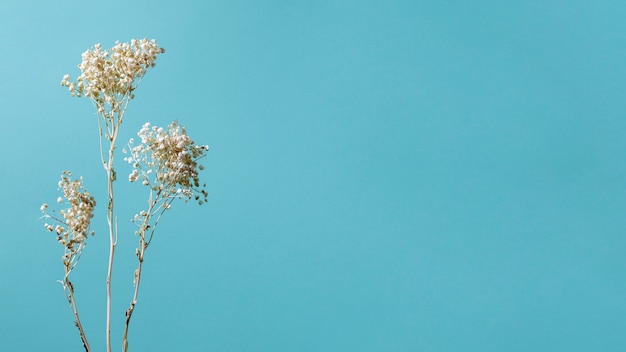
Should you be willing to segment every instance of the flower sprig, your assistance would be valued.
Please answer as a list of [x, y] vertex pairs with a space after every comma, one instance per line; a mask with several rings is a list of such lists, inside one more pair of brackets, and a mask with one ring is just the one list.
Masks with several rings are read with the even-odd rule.
[[90, 231], [90, 225], [96, 203], [95, 198], [84, 189], [82, 177], [72, 180], [72, 173], [68, 171], [63, 171], [58, 186], [63, 192], [63, 197], [58, 197], [57, 203], [68, 203], [69, 207], [58, 212], [63, 218], [48, 213], [48, 204], [44, 203], [40, 208], [44, 218], [51, 219], [57, 223], [54, 227], [46, 222], [44, 226], [48, 232], [54, 232], [57, 236], [57, 240], [64, 248], [63, 262], [65, 271], [63, 279], [58, 281], [63, 287], [69, 306], [73, 313], [76, 327], [78, 328], [85, 351], [90, 352], [90, 347], [79, 316], [77, 305], [74, 295], [74, 286], [68, 277], [77, 264], [85, 247], [88, 234], [94, 235], [95, 231]]
[[64, 203], [69, 204], [69, 208], [61, 210], [59, 213], [63, 218], [53, 215], [48, 212], [48, 204], [44, 203], [40, 208], [44, 218], [49, 218], [58, 224], [54, 226], [45, 222], [44, 227], [50, 232], [54, 232], [57, 236], [57, 240], [65, 249], [65, 253], [63, 257], [63, 262], [66, 268], [66, 276], [73, 269], [86, 243], [86, 239], [89, 234], [94, 235], [96, 231], [90, 231], [90, 224], [96, 203], [95, 198], [88, 192], [84, 189], [82, 177], [72, 180], [72, 173], [68, 171], [63, 171], [58, 186], [63, 192], [63, 197], [58, 197], [57, 203]]
[[206, 184], [200, 184], [199, 171], [203, 170], [204, 166], [198, 164], [198, 160], [206, 155], [209, 149], [208, 145], [198, 145], [187, 135], [185, 127], [180, 125], [176, 122], [172, 122], [166, 129], [146, 123], [138, 133], [142, 143], [135, 146], [132, 138], [128, 145], [128, 151], [125, 147], [122, 151], [131, 155], [123, 159], [134, 166], [129, 176], [129, 182], [141, 181], [143, 185], [147, 186], [161, 198], [165, 200], [172, 198], [181, 198], [187, 201], [193, 198], [201, 205], [207, 200], [208, 194], [205, 189]]
[[105, 114], [106, 118], [113, 119], [113, 113], [122, 110], [124, 101], [135, 96], [132, 93], [149, 68], [154, 67], [157, 55], [166, 52], [163, 48], [159, 47], [155, 40], [142, 39], [138, 40], [134, 39], [127, 43], [116, 42], [115, 46], [108, 50], [103, 50], [101, 44], [97, 44], [82, 54], [82, 62], [77, 66], [82, 71], [74, 83], [70, 81], [70, 75], [66, 74], [61, 81], [62, 86], [68, 87], [71, 95], [78, 97], [86, 96], [92, 100], [100, 114]]
[[152, 240], [156, 228], [162, 215], [168, 210], [175, 199], [182, 199], [186, 202], [193, 198], [200, 204], [206, 202], [208, 195], [205, 189], [206, 184], [200, 185], [199, 172], [205, 168], [198, 164], [198, 159], [204, 157], [209, 149], [208, 145], [198, 145], [187, 135], [185, 127], [181, 126], [176, 122], [172, 122], [166, 129], [161, 127], [153, 126], [149, 123], [144, 124], [138, 134], [141, 140], [140, 145], [134, 145], [134, 139], [129, 140], [128, 147], [121, 151], [130, 155], [123, 159], [131, 164], [133, 168], [128, 178], [131, 183], [140, 181], [145, 186], [149, 188], [148, 208], [139, 212], [131, 221], [137, 224], [138, 228], [135, 232], [139, 239], [136, 255], [138, 260], [138, 266], [134, 273], [134, 294], [126, 313], [126, 322], [123, 335], [123, 351], [127, 352], [128, 342], [127, 338], [129, 326], [137, 301], [145, 253]]

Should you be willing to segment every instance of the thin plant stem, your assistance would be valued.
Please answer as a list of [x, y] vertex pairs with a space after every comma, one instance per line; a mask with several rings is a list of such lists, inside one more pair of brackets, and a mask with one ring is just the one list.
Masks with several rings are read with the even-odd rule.
[[[118, 237], [117, 226], [117, 220], [114, 215], [114, 189], [113, 185], [117, 178], [114, 164], [115, 145], [121, 124], [130, 99], [130, 92], [118, 98], [121, 103], [116, 104], [116, 111], [112, 111], [111, 119], [109, 121], [105, 115], [100, 115], [98, 121], [100, 133], [100, 148], [103, 162], [107, 177], [108, 206], [107, 209], [107, 221], [109, 229], [109, 257], [106, 282], [107, 290], [106, 334], [106, 346], [107, 352], [111, 352], [111, 320], [112, 298], [112, 277], [114, 257]], [[109, 142], [108, 158], [105, 162], [102, 150], [102, 138], [106, 138]], [[104, 122], [104, 136], [100, 120], [100, 116]]]
[[129, 307], [126, 312], [126, 319], [124, 331], [123, 335], [122, 348], [123, 352], [127, 352], [128, 348], [128, 332], [130, 321], [136, 305], [141, 277], [144, 254], [147, 247], [143, 237], [140, 240], [140, 249], [137, 253], [138, 261], [138, 267], [135, 273], [135, 288], [133, 298], [131, 302]]
[[59, 281], [62, 285], [69, 305], [74, 317], [75, 325], [79, 331], [80, 337], [86, 352], [90, 352], [90, 347], [85, 333], [80, 319], [76, 302], [74, 295], [74, 288], [72, 283], [69, 279], [69, 275], [76, 265], [82, 253], [82, 243], [77, 252], [67, 254], [64, 257], [65, 274], [63, 281]]
[[82, 342], [86, 352], [90, 352], [90, 347], [80, 319], [76, 302], [74, 295], [74, 289], [72, 284], [68, 277], [69, 273], [68, 271], [62, 283], [67, 299], [74, 316], [75, 322], [75, 326], [78, 328]]
[[145, 252], [148, 246], [148, 242], [145, 241], [145, 232], [149, 227], [149, 223], [153, 209], [159, 198], [158, 196], [160, 193], [159, 191], [153, 202], [152, 199], [152, 190], [151, 192], [148, 211], [147, 211], [139, 231], [139, 246], [136, 253], [138, 261], [138, 266], [135, 272], [135, 276], [134, 280], [135, 288], [132, 300], [129, 307], [126, 311], [126, 321], [123, 335], [122, 348], [123, 352], [127, 352], [128, 348], [128, 332], [129, 326], [137, 301], [142, 271]]
[[111, 352], [111, 342], [110, 337], [112, 294], [112, 279], [113, 261], [117, 240], [113, 225], [114, 207], [114, 193], [113, 182], [115, 181], [114, 176], [113, 162], [114, 156], [114, 145], [117, 129], [114, 129], [114, 134], [110, 138], [110, 144], [108, 160], [106, 167], [108, 187], [108, 209], [107, 218], [109, 229], [109, 236], [110, 242], [108, 267], [106, 283], [107, 287], [107, 303], [106, 326], [106, 342], [107, 352]]
[[[126, 312], [126, 321], [123, 336], [123, 342], [122, 344], [123, 352], [127, 352], [128, 346], [128, 332], [131, 318], [137, 303], [138, 295], [142, 272], [145, 253], [151, 241], [159, 221], [164, 212], [168, 209], [174, 198], [167, 199], [165, 203], [159, 207], [154, 207], [162, 200], [160, 191], [159, 190], [153, 200], [152, 190], [151, 192], [149, 202], [149, 207], [145, 215], [139, 231], [139, 247], [136, 252], [138, 262], [138, 266], [134, 275], [135, 288], [133, 298]], [[158, 215], [152, 226], [149, 225], [152, 216], [158, 213]], [[150, 235], [146, 241], [146, 233], [149, 228], [150, 230]]]

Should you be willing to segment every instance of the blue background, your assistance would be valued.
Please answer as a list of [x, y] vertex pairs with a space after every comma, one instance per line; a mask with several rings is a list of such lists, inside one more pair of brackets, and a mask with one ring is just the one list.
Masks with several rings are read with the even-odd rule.
[[[106, 178], [99, 160], [95, 111], [88, 100], [72, 98], [59, 84], [64, 73], [77, 77], [81, 53], [99, 41], [106, 48], [132, 38], [155, 38], [167, 51], [144, 78], [127, 113], [120, 141], [127, 141], [147, 120], [162, 127], [177, 118], [197, 142], [211, 145], [202, 177], [208, 184], [209, 202], [202, 206], [178, 203], [163, 219], [147, 255], [138, 305], [130, 328], [131, 351], [620, 351], [626, 344], [626, 217], [626, 138], [626, 28], [624, 3], [616, 1], [186, 1], [53, 1], [3, 0], [0, 4], [0, 113], [3, 130], [0, 146], [2, 194], [0, 208], [0, 349], [9, 351], [81, 351], [81, 345], [60, 285], [62, 248], [38, 219], [41, 202], [55, 203], [57, 178], [65, 168], [85, 177], [85, 185], [99, 200], [93, 236], [73, 277], [81, 316], [94, 351], [104, 351], [105, 283], [108, 242], [105, 221]], [[117, 187], [121, 236], [114, 273], [113, 342], [118, 351], [125, 311], [131, 298], [136, 242], [129, 219], [145, 204], [143, 189], [119, 179]], [[119, 174], [128, 174], [119, 155]]]

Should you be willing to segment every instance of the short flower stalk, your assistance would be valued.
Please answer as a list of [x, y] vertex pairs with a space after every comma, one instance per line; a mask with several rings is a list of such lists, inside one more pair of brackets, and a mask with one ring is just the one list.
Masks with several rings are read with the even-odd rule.
[[69, 278], [70, 274], [77, 264], [86, 245], [86, 240], [89, 234], [93, 236], [95, 232], [90, 230], [90, 225], [96, 203], [94, 197], [83, 188], [83, 179], [73, 180], [71, 172], [64, 170], [58, 185], [63, 191], [63, 197], [57, 198], [57, 203], [69, 203], [69, 208], [59, 211], [60, 217], [49, 213], [47, 202], [39, 208], [43, 214], [42, 218], [52, 220], [56, 225], [51, 225], [46, 222], [44, 226], [47, 231], [55, 233], [57, 240], [64, 248], [64, 254], [62, 258], [65, 273], [63, 280], [59, 280], [63, 287], [67, 299], [74, 316], [75, 324], [79, 331], [85, 350], [89, 351], [90, 347], [80, 319], [74, 293], [74, 287]]
[[123, 351], [127, 351], [127, 339], [129, 326], [137, 301], [145, 253], [152, 240], [161, 216], [170, 209], [173, 201], [180, 198], [187, 201], [193, 198], [200, 204], [206, 201], [208, 195], [205, 189], [206, 184], [200, 185], [198, 173], [204, 167], [197, 162], [210, 148], [205, 145], [199, 146], [187, 135], [184, 127], [179, 126], [177, 122], [173, 122], [165, 129], [146, 123], [138, 133], [142, 143], [135, 147], [132, 138], [127, 147], [123, 149], [123, 153], [131, 155], [123, 159], [134, 167], [129, 176], [129, 182], [140, 182], [149, 189], [148, 208], [135, 215], [132, 221], [138, 225], [135, 235], [139, 236], [139, 244], [136, 250], [138, 265], [134, 275], [134, 295], [129, 307], [126, 311], [126, 321], [123, 336]]
[[[89, 98], [96, 109], [99, 133], [100, 158], [106, 174], [107, 184], [107, 220], [109, 239], [109, 256], [106, 279], [107, 297], [106, 326], [106, 351], [111, 352], [111, 331], [112, 279], [115, 251], [118, 241], [118, 219], [115, 213], [114, 183], [118, 180], [114, 164], [117, 148], [116, 144], [129, 102], [134, 98], [135, 90], [148, 69], [154, 67], [157, 56], [165, 52], [154, 40], [141, 39], [117, 44], [112, 48], [104, 51], [99, 43], [82, 54], [82, 62], [78, 66], [82, 73], [73, 82], [68, 74], [63, 77], [61, 85], [67, 87], [72, 96]], [[174, 199], [195, 200], [202, 205], [207, 199], [206, 184], [200, 185], [199, 171], [205, 169], [197, 162], [210, 149], [205, 145], [198, 145], [186, 134], [186, 128], [173, 121], [167, 128], [153, 127], [147, 122], [138, 133], [142, 143], [135, 146], [132, 139], [123, 151], [127, 156], [123, 159], [133, 167], [127, 180], [147, 186], [148, 206], [130, 219], [139, 227], [135, 232], [139, 242], [136, 252], [138, 266], [134, 273], [134, 293], [129, 307], [126, 311], [124, 330], [122, 338], [122, 350], [127, 352], [129, 326], [137, 301], [145, 253], [153, 238], [157, 225], [165, 211], [171, 208]], [[63, 259], [65, 274], [62, 284], [75, 319], [85, 351], [91, 350], [80, 320], [74, 296], [74, 286], [69, 280], [70, 273], [76, 266], [86, 244], [87, 233], [94, 234], [89, 228], [96, 202], [93, 196], [83, 189], [83, 179], [72, 180], [70, 172], [64, 171], [58, 186], [63, 190], [64, 197], [59, 197], [58, 202], [70, 204], [70, 208], [60, 211], [60, 217], [49, 213], [47, 204], [42, 205], [43, 218], [50, 219], [57, 225], [44, 224], [46, 230], [57, 234], [57, 239], [65, 248]]]

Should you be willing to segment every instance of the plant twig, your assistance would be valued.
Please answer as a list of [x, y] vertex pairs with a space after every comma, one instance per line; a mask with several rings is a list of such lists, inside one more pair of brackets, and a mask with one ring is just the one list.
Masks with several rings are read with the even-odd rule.
[[138, 267], [135, 272], [135, 279], [134, 277], [135, 288], [133, 298], [128, 309], [127, 309], [125, 314], [126, 316], [125, 326], [123, 335], [122, 348], [123, 352], [127, 352], [128, 348], [128, 332], [130, 321], [136, 305], [137, 301], [142, 269], [144, 253], [147, 246], [143, 238], [140, 241], [140, 246], [142, 249], [137, 251], [138, 262]]
[[[136, 253], [138, 261], [138, 266], [134, 274], [134, 284], [135, 288], [132, 300], [125, 314], [126, 316], [125, 326], [123, 335], [122, 348], [123, 352], [127, 352], [128, 348], [128, 332], [131, 318], [137, 303], [139, 289], [142, 271], [145, 252], [149, 244], [145, 239], [145, 235], [150, 226], [149, 224], [153, 209], [159, 200], [160, 191], [158, 193], [154, 200], [152, 200], [152, 191], [151, 193], [149, 207], [147, 212], [145, 213], [144, 218], [139, 230], [139, 248], [137, 248]], [[154, 231], [154, 226], [151, 230]]]
[[90, 347], [80, 319], [75, 298], [74, 297], [74, 289], [72, 284], [68, 277], [71, 270], [69, 271], [66, 270], [66, 275], [61, 283], [62, 284], [69, 304], [74, 316], [75, 322], [75, 326], [78, 328], [82, 342], [86, 352], [90, 352]]
[[111, 133], [108, 137], [110, 143], [109, 148], [108, 160], [105, 168], [107, 175], [108, 204], [107, 213], [107, 221], [109, 229], [109, 238], [110, 242], [108, 267], [106, 283], [107, 287], [107, 306], [106, 329], [106, 338], [107, 352], [111, 352], [111, 317], [112, 295], [112, 275], [115, 250], [117, 243], [117, 235], [116, 226], [114, 226], [114, 196], [114, 189], [113, 184], [116, 179], [116, 174], [113, 167], [115, 143], [119, 129], [119, 124], [115, 123], [111, 127]]

